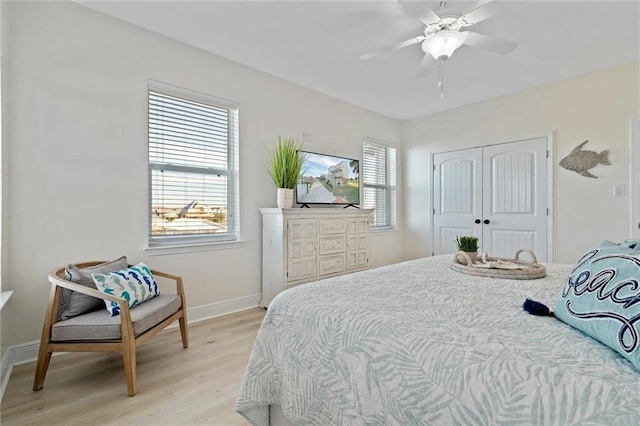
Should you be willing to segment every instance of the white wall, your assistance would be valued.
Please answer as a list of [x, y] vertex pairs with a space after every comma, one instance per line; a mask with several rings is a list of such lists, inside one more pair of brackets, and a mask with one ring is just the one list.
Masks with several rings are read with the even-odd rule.
[[[6, 48], [8, 28], [9, 24], [6, 11], [6, 2], [0, 0], [0, 105], [1, 109], [0, 120], [0, 291], [2, 288], [3, 266], [5, 262], [6, 253], [4, 231], [6, 225], [3, 213], [4, 209], [2, 206], [4, 200], [5, 188], [7, 185], [7, 181], [4, 177], [4, 164], [6, 145], [6, 140], [7, 126], [3, 126], [3, 122], [8, 122], [8, 111], [6, 97], [2, 95], [5, 90], [6, 80], [7, 80], [6, 65], [7, 48]], [[3, 333], [0, 326], [0, 360], [4, 359], [6, 351], [6, 346], [2, 337]], [[0, 361], [0, 392], [0, 397], [2, 394], [2, 387], [4, 382], [2, 361]], [[5, 285], [4, 292], [7, 286]]]
[[[429, 255], [431, 251], [430, 219], [431, 203], [431, 177], [428, 165], [431, 154], [553, 132], [555, 148], [554, 157], [554, 262], [572, 263], [585, 251], [605, 238], [615, 241], [629, 237], [629, 169], [630, 119], [639, 116], [640, 106], [639, 63], [635, 62], [482, 102], [476, 104], [410, 121], [403, 125], [403, 133], [405, 197], [405, 257], [414, 258]], [[577, 145], [586, 140], [590, 140], [585, 149], [599, 152], [609, 148], [611, 166], [599, 165], [591, 171], [599, 179], [589, 179], [559, 167], [557, 163]], [[623, 197], [613, 197], [613, 184], [626, 184], [627, 194]]]
[[[2, 123], [5, 118], [6, 109], [4, 108], [5, 102], [2, 93], [5, 83], [6, 77], [5, 79], [6, 73], [4, 72], [5, 66], [5, 57], [3, 54], [5, 50], [6, 36], [8, 25], [7, 15], [5, 12], [5, 2], [0, 1], [0, 105], [1, 109], [0, 118], [0, 242], [4, 241], [2, 238], [3, 225], [2, 227], [2, 195], [3, 187], [5, 183], [2, 178], [3, 163], [2, 162], [4, 146], [3, 141], [5, 130]], [[2, 243], [0, 243], [0, 289], [2, 289], [2, 267], [3, 263], [2, 250]]]
[[[46, 277], [51, 268], [73, 261], [115, 258], [125, 253], [132, 262], [145, 261], [153, 267], [184, 276], [189, 306], [205, 305], [261, 293], [261, 228], [258, 207], [275, 207], [275, 191], [265, 171], [265, 145], [272, 146], [278, 135], [300, 137], [304, 131], [312, 136], [305, 149], [361, 159], [361, 142], [364, 134], [399, 144], [400, 127], [397, 122], [100, 14], [75, 4], [64, 2], [10, 2], [6, 11], [12, 24], [9, 35], [9, 83], [6, 94], [11, 112], [5, 175], [9, 185], [5, 194], [6, 252], [3, 287], [16, 290], [11, 302], [2, 313], [3, 346], [38, 339], [49, 289]], [[186, 254], [149, 257], [144, 250], [147, 245], [147, 181], [146, 86], [149, 78], [239, 102], [240, 108], [240, 168], [241, 235], [246, 242], [238, 248]], [[373, 266], [401, 261], [400, 232], [373, 236]]]

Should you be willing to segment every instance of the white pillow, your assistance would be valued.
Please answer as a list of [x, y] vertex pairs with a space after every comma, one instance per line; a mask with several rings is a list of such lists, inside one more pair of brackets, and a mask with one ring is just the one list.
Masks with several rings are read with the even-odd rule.
[[[98, 289], [106, 294], [127, 299], [130, 309], [145, 301], [159, 295], [159, 288], [148, 266], [143, 263], [140, 263], [127, 269], [103, 274], [95, 273], [91, 274], [95, 284]], [[119, 314], [120, 309], [118, 304], [111, 301], [105, 300], [107, 310], [114, 316]]]

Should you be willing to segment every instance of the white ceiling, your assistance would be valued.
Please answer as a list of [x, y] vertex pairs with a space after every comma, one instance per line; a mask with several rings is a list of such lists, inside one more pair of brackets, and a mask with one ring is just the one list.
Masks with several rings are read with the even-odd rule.
[[[94, 1], [79, 0], [87, 7], [320, 92], [398, 120], [407, 120], [638, 59], [640, 55], [640, 1], [527, 1], [493, 2], [490, 6], [494, 12], [490, 18], [468, 29], [517, 42], [519, 47], [505, 56], [479, 49], [462, 46], [445, 65], [445, 98], [441, 101], [437, 84], [437, 67], [426, 77], [415, 77], [423, 53], [418, 44], [368, 61], [358, 59], [361, 54], [422, 34], [422, 23], [401, 13], [403, 9], [393, 0], [371, 2], [353, 1]], [[445, 7], [466, 10], [476, 2], [448, 1]], [[427, 1], [428, 6], [437, 11], [440, 7], [439, 2]]]

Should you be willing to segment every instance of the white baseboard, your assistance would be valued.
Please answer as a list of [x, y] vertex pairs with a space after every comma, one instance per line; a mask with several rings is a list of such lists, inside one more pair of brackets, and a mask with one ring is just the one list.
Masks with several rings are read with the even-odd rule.
[[[206, 305], [202, 305], [187, 309], [187, 319], [189, 324], [205, 320], [214, 318], [219, 316], [226, 315], [253, 308], [258, 306], [262, 294], [255, 294], [253, 295], [247, 296], [215, 303]], [[175, 322], [172, 326], [178, 326]], [[187, 304], [189, 301], [188, 296], [187, 298]]]
[[9, 348], [4, 354], [4, 355], [0, 361], [0, 401], [1, 401], [8, 383], [13, 367], [14, 366], [8, 363], [8, 359], [11, 352]]
[[0, 362], [0, 375], [1, 379], [0, 386], [0, 401], [1, 401], [7, 386], [12, 370], [14, 366], [37, 360], [40, 340], [10, 346], [6, 351]]
[[[187, 309], [187, 319], [189, 324], [257, 307], [261, 297], [261, 293], [252, 295], [206, 305], [197, 306]], [[2, 399], [6, 388], [13, 368], [14, 366], [36, 361], [38, 354], [40, 341], [27, 342], [11, 346], [6, 350], [4, 355], [0, 361], [0, 402]], [[167, 328], [178, 327], [176, 322]], [[54, 356], [62, 353], [53, 353]]]

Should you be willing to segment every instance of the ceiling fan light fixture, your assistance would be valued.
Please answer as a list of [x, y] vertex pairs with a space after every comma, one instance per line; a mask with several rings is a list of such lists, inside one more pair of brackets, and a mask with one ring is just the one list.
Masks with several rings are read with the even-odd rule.
[[449, 59], [458, 48], [461, 47], [465, 40], [465, 35], [459, 31], [449, 30], [442, 30], [428, 38], [422, 43], [422, 49], [424, 52], [432, 55], [434, 59], [441, 61]]

